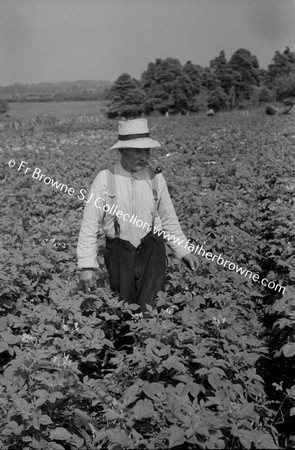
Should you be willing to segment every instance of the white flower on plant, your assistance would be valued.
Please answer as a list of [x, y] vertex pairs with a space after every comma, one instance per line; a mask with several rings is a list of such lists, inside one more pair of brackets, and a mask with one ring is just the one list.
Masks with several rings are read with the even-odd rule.
[[68, 325], [64, 324], [62, 324], [62, 329], [67, 332], [71, 329], [70, 328]]
[[136, 323], [139, 319], [143, 318], [143, 313], [141, 312], [139, 313], [132, 314], [132, 318]]
[[216, 326], [219, 327], [222, 322], [223, 325], [226, 321], [226, 318], [222, 317], [224, 318], [219, 319], [214, 316], [212, 319], [212, 323]]
[[178, 310], [178, 307], [175, 305], [173, 305], [169, 307], [164, 310], [164, 314], [165, 316], [169, 316], [173, 315], [176, 310]]
[[220, 323], [220, 320], [218, 319], [214, 316], [212, 320], [212, 323], [218, 327], [219, 327]]
[[119, 303], [119, 300], [115, 298], [110, 298], [109, 301], [110, 306], [113, 307], [117, 307]]
[[79, 323], [77, 322], [76, 321], [72, 327], [71, 327], [63, 322], [61, 326], [61, 327], [65, 332], [69, 332], [71, 329], [71, 328], [75, 331], [77, 331], [79, 328]]
[[74, 362], [70, 360], [69, 355], [62, 357], [58, 356], [53, 357], [53, 363], [57, 365], [59, 367], [65, 367], [63, 368], [70, 367], [73, 363]]
[[37, 339], [36, 337], [29, 335], [31, 334], [23, 333], [22, 338], [22, 342], [25, 343], [35, 343]]
[[66, 368], [66, 367], [70, 367], [72, 364], [74, 362], [69, 359], [69, 355], [68, 355], [65, 357], [64, 358], [62, 362], [62, 366]]

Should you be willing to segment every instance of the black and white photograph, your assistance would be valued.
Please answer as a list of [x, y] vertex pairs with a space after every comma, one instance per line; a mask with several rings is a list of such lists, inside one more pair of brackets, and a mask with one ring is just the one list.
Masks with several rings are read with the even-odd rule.
[[295, 449], [295, 0], [0, 0], [0, 429], [0, 450], [212, 450]]

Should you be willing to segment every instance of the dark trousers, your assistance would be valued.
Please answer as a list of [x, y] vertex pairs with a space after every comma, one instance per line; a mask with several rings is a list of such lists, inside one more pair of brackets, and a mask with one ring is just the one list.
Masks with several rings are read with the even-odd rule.
[[111, 289], [119, 294], [122, 299], [130, 304], [133, 303], [140, 305], [140, 312], [146, 312], [146, 304], [153, 306], [155, 302], [158, 291], [165, 291], [166, 253], [165, 244], [163, 238], [156, 235], [151, 231], [142, 239], [140, 245], [136, 248], [129, 242], [118, 237], [114, 238], [106, 238], [106, 246], [104, 252], [104, 259], [109, 275]]

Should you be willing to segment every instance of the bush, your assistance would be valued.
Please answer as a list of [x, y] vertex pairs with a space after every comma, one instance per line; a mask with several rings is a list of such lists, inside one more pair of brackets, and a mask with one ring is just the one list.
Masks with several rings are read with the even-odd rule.
[[271, 90], [264, 87], [264, 89], [263, 87], [259, 93], [258, 99], [259, 103], [260, 104], [270, 102], [274, 100], [274, 95], [272, 91]]
[[9, 110], [9, 106], [7, 101], [3, 100], [0, 99], [0, 114], [6, 114]]
[[227, 110], [229, 106], [229, 98], [228, 96], [221, 87], [219, 87], [208, 93], [208, 99], [207, 103], [209, 109], [214, 109], [214, 111]]
[[275, 108], [270, 105], [267, 105], [265, 109], [265, 114], [270, 115], [275, 115], [277, 111]]

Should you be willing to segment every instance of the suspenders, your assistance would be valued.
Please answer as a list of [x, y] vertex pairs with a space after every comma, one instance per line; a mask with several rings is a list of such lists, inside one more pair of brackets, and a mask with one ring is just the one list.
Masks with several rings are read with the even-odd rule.
[[[116, 191], [115, 178], [114, 167], [112, 166], [107, 172], [107, 178], [109, 197], [109, 202], [110, 210], [115, 203]], [[120, 225], [118, 221], [118, 219], [116, 215], [114, 215], [114, 220], [115, 236], [118, 237], [120, 233]]]
[[[152, 222], [152, 231], [154, 228], [154, 223], [157, 212], [159, 197], [158, 191], [159, 193], [158, 185], [157, 174], [154, 173], [150, 167], [148, 167], [149, 172], [152, 184], [152, 190], [154, 201], [153, 211], [152, 216], [153, 217]], [[109, 197], [109, 202], [110, 210], [115, 203], [116, 193], [115, 175], [114, 167], [112, 166], [107, 172], [107, 178]], [[115, 234], [117, 238], [120, 233], [120, 225], [118, 219], [116, 215], [114, 215], [114, 220]]]

